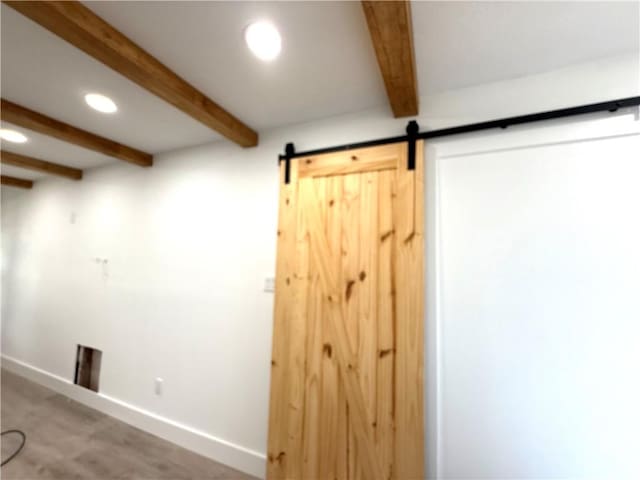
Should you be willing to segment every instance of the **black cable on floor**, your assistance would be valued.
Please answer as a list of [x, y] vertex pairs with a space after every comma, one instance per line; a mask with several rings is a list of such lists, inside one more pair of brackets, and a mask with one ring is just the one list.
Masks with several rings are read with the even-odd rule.
[[22, 438], [22, 441], [20, 445], [15, 452], [6, 459], [1, 462], [0, 466], [4, 466], [6, 464], [19, 454], [20, 452], [23, 448], [26, 442], [26, 434], [20, 430], [9, 430], [5, 431], [3, 431], [0, 435], [3, 436], [6, 434], [15, 433], [19, 434]]

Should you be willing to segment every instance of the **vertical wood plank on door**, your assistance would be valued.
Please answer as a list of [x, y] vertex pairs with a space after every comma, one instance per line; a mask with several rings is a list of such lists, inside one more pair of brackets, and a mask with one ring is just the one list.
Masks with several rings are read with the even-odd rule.
[[288, 462], [288, 426], [289, 408], [288, 397], [289, 385], [288, 370], [290, 335], [289, 329], [294, 317], [293, 295], [294, 284], [292, 280], [295, 274], [296, 260], [294, 255], [297, 235], [298, 185], [296, 181], [284, 184], [284, 163], [281, 163], [280, 174], [281, 185], [279, 203], [278, 236], [276, 274], [276, 292], [274, 306], [274, 323], [272, 348], [270, 405], [269, 424], [277, 427], [269, 429], [267, 464], [267, 478], [275, 480], [286, 479]]
[[377, 376], [376, 445], [386, 480], [392, 478], [392, 469], [394, 453], [394, 373], [395, 350], [394, 339], [394, 311], [393, 302], [394, 292], [392, 264], [392, 247], [395, 236], [393, 220], [393, 214], [395, 171], [389, 171], [380, 173], [379, 180], [378, 219], [378, 230], [375, 239], [379, 244], [378, 265], [378, 297]]
[[[347, 405], [339, 374], [333, 339], [330, 334], [329, 317], [323, 314], [322, 339], [322, 387], [320, 421], [320, 479], [335, 479], [342, 480], [347, 479], [347, 436], [348, 432]], [[337, 280], [339, 284], [343, 283], [341, 273], [341, 214], [342, 176], [334, 176], [326, 178], [326, 230], [329, 247], [334, 259], [334, 271], [338, 273]]]
[[397, 194], [394, 217], [396, 221], [395, 256], [396, 298], [395, 306], [396, 334], [396, 351], [403, 353], [396, 355], [395, 372], [395, 437], [394, 478], [400, 480], [424, 478], [423, 457], [424, 453], [423, 426], [423, 394], [422, 390], [423, 376], [423, 300], [424, 290], [423, 267], [424, 230], [423, 189], [424, 162], [423, 155], [423, 141], [418, 141], [416, 147], [416, 167], [414, 171], [407, 170], [406, 148], [400, 157], [397, 173]]
[[[323, 327], [322, 323], [323, 313], [323, 296], [319, 276], [316, 270], [310, 264], [309, 271], [309, 277], [307, 327], [305, 375], [305, 391], [303, 452], [304, 460], [302, 478], [307, 479], [319, 478], [320, 462], [320, 446], [323, 440], [320, 435], [320, 409], [322, 378]], [[311, 188], [315, 190], [319, 203], [320, 221], [326, 224], [326, 201], [325, 197], [326, 185], [326, 178], [318, 178], [301, 184], [301, 188]], [[303, 192], [303, 198], [308, 197]]]
[[[305, 394], [305, 374], [306, 352], [307, 320], [309, 303], [308, 299], [309, 287], [309, 234], [307, 218], [304, 212], [303, 198], [302, 193], [309, 188], [310, 180], [300, 179], [298, 183], [299, 194], [298, 199], [296, 239], [295, 250], [296, 266], [292, 280], [294, 284], [293, 293], [293, 313], [290, 326], [288, 380], [289, 391], [288, 396], [289, 401], [288, 436], [287, 451], [289, 455], [287, 473], [290, 478], [301, 478], [303, 470], [303, 441]], [[292, 174], [294, 170], [297, 176], [297, 161], [292, 161]]]
[[358, 346], [357, 350], [358, 364], [358, 375], [365, 400], [365, 404], [375, 438], [377, 429], [376, 410], [377, 332], [377, 306], [378, 224], [378, 181], [379, 173], [375, 172], [361, 173], [359, 225], [360, 232], [358, 253], [359, 261], [355, 290], [357, 291], [358, 309]]
[[359, 329], [359, 304], [358, 299], [359, 293], [356, 287], [359, 271], [360, 207], [361, 195], [360, 188], [362, 175], [358, 174], [342, 175], [343, 183], [341, 205], [341, 220], [342, 224], [341, 247], [340, 255], [343, 280], [342, 296], [345, 303], [345, 323], [351, 344], [352, 351], [357, 352]]
[[[361, 181], [362, 174], [350, 174], [342, 176], [343, 185], [341, 203], [342, 236], [340, 257], [343, 281], [342, 286], [342, 297], [344, 301], [344, 308], [345, 316], [344, 320], [352, 351], [357, 356], [359, 341], [359, 299], [360, 293], [356, 287], [359, 271], [359, 257]], [[355, 444], [357, 440], [354, 432], [350, 431], [348, 438], [348, 478], [352, 480], [361, 480], [361, 471], [359, 467], [358, 452]], [[356, 360], [354, 364], [355, 371], [359, 368]]]

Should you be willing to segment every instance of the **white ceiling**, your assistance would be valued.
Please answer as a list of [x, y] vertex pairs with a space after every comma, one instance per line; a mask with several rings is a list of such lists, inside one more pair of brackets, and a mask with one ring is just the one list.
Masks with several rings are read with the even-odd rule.
[[[57, 119], [150, 153], [176, 148], [186, 145], [206, 142], [221, 137], [214, 132], [72, 46], [2, 3], [1, 11], [2, 97]], [[110, 96], [117, 104], [119, 109], [118, 114], [111, 115], [99, 114], [89, 108], [84, 101], [84, 94], [94, 91]]]
[[[95, 12], [211, 98], [220, 103], [253, 128], [260, 130], [368, 108], [385, 103], [384, 86], [377, 69], [375, 56], [359, 2], [267, 2], [84, 2]], [[244, 42], [243, 33], [246, 26], [258, 19], [268, 19], [278, 27], [283, 38], [283, 50], [276, 62], [268, 63], [260, 62], [249, 52]]]
[[[267, 2], [85, 2], [90, 8], [199, 89], [257, 131], [388, 104], [359, 2]], [[639, 49], [640, 21], [639, 2], [448, 2], [413, 2], [414, 36], [420, 95], [430, 95], [447, 90], [547, 71], [572, 64]], [[220, 136], [2, 4], [1, 11], [2, 97], [53, 117], [152, 154], [215, 140]], [[8, 150], [83, 168], [116, 160], [30, 132], [28, 144], [2, 146]], [[283, 52], [273, 63], [261, 63], [250, 54], [243, 43], [243, 28], [255, 19], [269, 19], [277, 25], [283, 35]], [[111, 96], [120, 108], [116, 115], [103, 115], [90, 110], [83, 102], [83, 94], [93, 90]]]
[[450, 1], [446, 2], [416, 2], [412, 4], [413, 28], [420, 93], [422, 95], [549, 71], [573, 64], [640, 50], [640, 2], [542, 1], [510, 1], [504, 2], [486, 1], [464, 2]]

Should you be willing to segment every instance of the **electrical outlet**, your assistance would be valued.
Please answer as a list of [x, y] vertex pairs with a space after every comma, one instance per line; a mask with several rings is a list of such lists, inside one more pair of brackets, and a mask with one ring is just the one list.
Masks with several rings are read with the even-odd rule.
[[161, 396], [163, 392], [163, 379], [159, 377], [155, 378], [155, 393], [157, 396]]
[[275, 278], [273, 277], [266, 277], [264, 283], [264, 291], [267, 292], [274, 292], [275, 290]]

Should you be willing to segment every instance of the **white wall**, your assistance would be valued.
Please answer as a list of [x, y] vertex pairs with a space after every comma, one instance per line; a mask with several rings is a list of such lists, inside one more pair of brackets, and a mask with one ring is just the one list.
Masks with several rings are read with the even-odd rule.
[[[294, 141], [299, 150], [401, 134], [407, 120], [393, 120], [386, 108], [263, 132], [259, 148], [243, 150], [224, 142], [158, 155], [151, 170], [120, 164], [88, 171], [81, 183], [53, 179], [37, 182], [32, 192], [2, 191], [2, 355], [68, 381], [73, 376], [75, 345], [79, 343], [103, 349], [101, 388], [103, 397], [143, 410], [158, 419], [171, 421], [239, 453], [203, 448], [198, 451], [250, 472], [261, 475], [266, 447], [272, 295], [262, 292], [263, 279], [274, 272], [278, 185], [276, 159], [285, 142]], [[420, 125], [430, 128], [637, 95], [640, 91], [637, 57], [630, 55], [541, 75], [422, 98]], [[437, 417], [437, 349], [428, 346], [428, 423], [434, 425]], [[436, 459], [444, 456], [435, 428], [428, 428], [428, 470], [435, 474]], [[163, 397], [153, 394], [153, 379], [159, 375], [166, 382]], [[433, 243], [427, 245], [432, 258], [436, 253]], [[428, 193], [428, 201], [435, 197], [433, 187]], [[109, 260], [106, 265], [96, 262], [96, 258]], [[427, 220], [434, 229], [434, 217]]]

